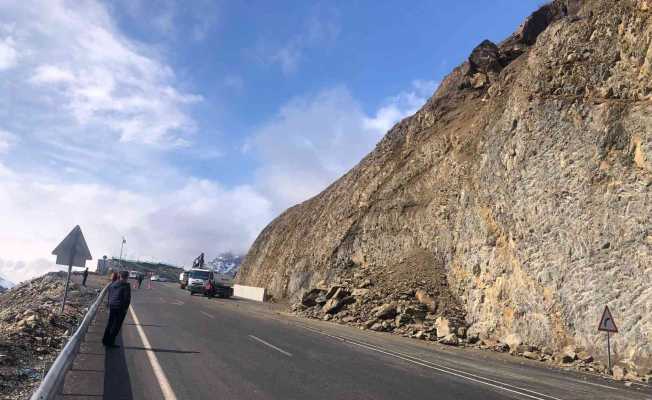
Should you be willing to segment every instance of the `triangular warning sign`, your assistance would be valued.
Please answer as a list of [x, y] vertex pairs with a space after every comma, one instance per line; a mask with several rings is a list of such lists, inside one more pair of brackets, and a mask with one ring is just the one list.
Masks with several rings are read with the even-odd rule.
[[608, 306], [605, 306], [599, 325], [598, 330], [601, 331], [614, 332], [618, 332], [616, 325]]
[[73, 266], [84, 267], [86, 260], [91, 260], [92, 258], [90, 251], [87, 245], [80, 227], [77, 225], [51, 253], [57, 256], [56, 264], [64, 265], [68, 265], [72, 264]]

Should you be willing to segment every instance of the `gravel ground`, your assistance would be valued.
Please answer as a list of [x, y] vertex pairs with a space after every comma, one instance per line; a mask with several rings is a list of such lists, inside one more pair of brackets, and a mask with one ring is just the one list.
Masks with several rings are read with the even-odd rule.
[[38, 385], [59, 352], [82, 319], [91, 303], [95, 300], [102, 286], [109, 282], [107, 277], [89, 274], [86, 287], [81, 286], [81, 275], [73, 275], [65, 312], [60, 314], [60, 306], [65, 284], [66, 272], [54, 272], [23, 283], [0, 295], [0, 399], [27, 399]]

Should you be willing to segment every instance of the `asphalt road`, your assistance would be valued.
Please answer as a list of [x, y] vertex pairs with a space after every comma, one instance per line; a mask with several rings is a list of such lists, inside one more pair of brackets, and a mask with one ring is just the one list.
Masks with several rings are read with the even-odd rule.
[[635, 385], [631, 387], [583, 374], [555, 370], [538, 363], [483, 351], [451, 348], [390, 335], [367, 332], [336, 324], [300, 319], [278, 313], [270, 306], [239, 300], [210, 299], [189, 294], [174, 284], [154, 283], [152, 288], [132, 291], [132, 310], [125, 321], [120, 338], [121, 348], [107, 350], [104, 399], [390, 399], [524, 399], [547, 400], [587, 399], [596, 400], [652, 399], [649, 387]]

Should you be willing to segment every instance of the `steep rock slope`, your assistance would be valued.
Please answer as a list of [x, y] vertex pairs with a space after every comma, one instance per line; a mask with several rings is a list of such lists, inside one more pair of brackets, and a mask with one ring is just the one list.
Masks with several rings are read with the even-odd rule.
[[[498, 45], [483, 41], [464, 64], [454, 69], [423, 108], [391, 129], [370, 155], [319, 195], [286, 211], [263, 230], [241, 266], [238, 281], [268, 288], [273, 297], [297, 299], [309, 289], [338, 282], [368, 279], [374, 287], [404, 280], [415, 290], [425, 286], [432, 296], [452, 295], [464, 310], [469, 330], [485, 337], [503, 338], [514, 334], [529, 344], [558, 348], [575, 343], [604, 358], [604, 337], [595, 330], [603, 307], [609, 303], [620, 330], [612, 343], [618, 362], [649, 370], [652, 351], [652, 199], [652, 3], [648, 0], [556, 1], [534, 13], [513, 35]], [[433, 273], [416, 277], [406, 265]]]

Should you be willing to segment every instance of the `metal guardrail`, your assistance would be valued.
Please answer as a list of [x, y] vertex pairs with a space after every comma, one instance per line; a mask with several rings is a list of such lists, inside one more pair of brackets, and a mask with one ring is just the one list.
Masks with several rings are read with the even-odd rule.
[[90, 324], [95, 316], [109, 285], [106, 285], [100, 293], [98, 297], [89, 309], [81, 323], [75, 332], [70, 338], [52, 365], [36, 391], [32, 395], [30, 400], [48, 400], [55, 399], [59, 392], [63, 384], [66, 373], [70, 368], [74, 360], [77, 355], [82, 341], [87, 331]]

